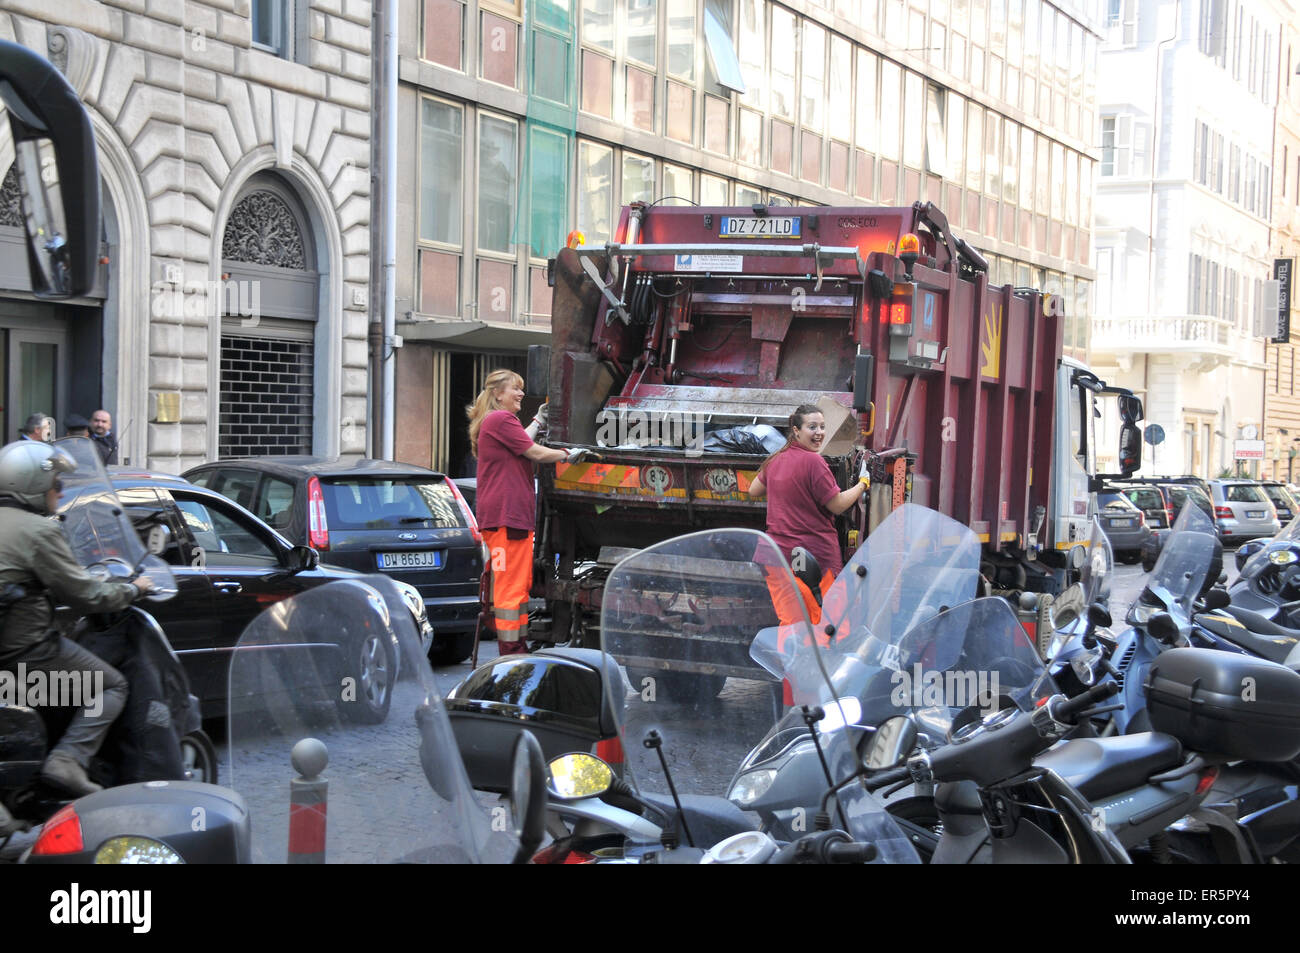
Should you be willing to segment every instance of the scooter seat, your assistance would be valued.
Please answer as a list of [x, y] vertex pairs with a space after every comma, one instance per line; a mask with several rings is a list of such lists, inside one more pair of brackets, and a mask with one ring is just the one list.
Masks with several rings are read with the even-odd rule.
[[1300, 632], [1277, 624], [1263, 616], [1250, 610], [1230, 605], [1224, 609], [1245, 628], [1235, 626], [1223, 619], [1207, 613], [1198, 614], [1196, 621], [1207, 629], [1261, 657], [1273, 662], [1284, 663], [1289, 655], [1300, 645]]
[[[690, 832], [697, 846], [708, 848], [735, 834], [756, 830], [758, 825], [755, 815], [747, 813], [725, 798], [705, 795], [682, 795], [680, 799]], [[676, 819], [676, 810], [672, 797], [664, 794], [641, 792], [641, 798], [665, 811], [669, 817]], [[682, 844], [686, 842], [679, 823], [674, 823]], [[658, 825], [662, 819], [650, 813], [649, 819]]]
[[1174, 737], [1163, 733], [1146, 732], [1121, 736], [1072, 740], [1038, 756], [1033, 764], [1051, 770], [1074, 787], [1089, 801], [1116, 794], [1141, 786], [1153, 775], [1178, 766], [1183, 760], [1182, 744]]

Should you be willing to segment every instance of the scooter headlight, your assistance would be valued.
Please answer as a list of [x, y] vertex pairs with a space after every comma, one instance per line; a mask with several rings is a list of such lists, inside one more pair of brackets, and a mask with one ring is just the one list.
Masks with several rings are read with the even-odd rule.
[[1300, 559], [1294, 551], [1288, 548], [1270, 551], [1268, 555], [1269, 562], [1277, 566], [1287, 566], [1295, 563]]
[[161, 842], [142, 836], [118, 836], [105, 841], [95, 853], [94, 864], [183, 864], [184, 860], [176, 851]]
[[777, 771], [773, 769], [761, 769], [743, 774], [735, 782], [728, 793], [728, 799], [742, 807], [746, 807], [752, 804], [764, 795], [769, 790], [777, 775]]

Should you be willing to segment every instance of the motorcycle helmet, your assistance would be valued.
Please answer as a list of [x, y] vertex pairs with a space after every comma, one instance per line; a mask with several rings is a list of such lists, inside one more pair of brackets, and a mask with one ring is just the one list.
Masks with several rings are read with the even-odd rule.
[[76, 461], [64, 450], [42, 442], [23, 440], [5, 445], [0, 451], [0, 497], [9, 497], [17, 500], [25, 507], [40, 512], [46, 512], [45, 494], [52, 488], [57, 488], [60, 474], [73, 472], [76, 468]]

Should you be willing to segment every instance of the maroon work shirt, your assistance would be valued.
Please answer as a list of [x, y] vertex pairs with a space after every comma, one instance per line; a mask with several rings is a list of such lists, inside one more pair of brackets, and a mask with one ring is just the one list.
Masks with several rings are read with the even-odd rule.
[[475, 507], [477, 520], [483, 529], [503, 527], [532, 531], [535, 525], [535, 488], [532, 461], [522, 455], [534, 444], [515, 415], [504, 409], [489, 413], [484, 419], [479, 432], [477, 478]]
[[793, 548], [802, 546], [816, 557], [823, 572], [830, 571], [838, 575], [843, 565], [838, 536], [831, 515], [824, 506], [841, 492], [825, 460], [819, 453], [792, 444], [772, 458], [762, 475], [767, 497], [767, 530], [789, 560]]

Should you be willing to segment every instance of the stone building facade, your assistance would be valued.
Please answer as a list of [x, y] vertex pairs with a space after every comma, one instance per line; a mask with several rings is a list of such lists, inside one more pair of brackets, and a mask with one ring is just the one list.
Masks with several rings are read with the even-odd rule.
[[[370, 274], [371, 5], [369, 0], [2, 0], [0, 34], [51, 58], [80, 93], [96, 133], [102, 181], [104, 250], [97, 289], [87, 298], [51, 306], [27, 294], [19, 235], [0, 206], [0, 366], [4, 366], [4, 428], [9, 438], [26, 413], [41, 410], [59, 418], [104, 407], [112, 411], [124, 461], [172, 473], [220, 455], [275, 452], [362, 453], [366, 450], [367, 338]], [[13, 159], [0, 155], [0, 175]]]
[[[1300, 254], [1300, 78], [1295, 72], [1300, 66], [1300, 6], [1287, 2], [1281, 38], [1280, 55], [1282, 66], [1278, 99], [1274, 159], [1278, 174], [1278, 187], [1274, 190], [1272, 251], [1274, 258], [1288, 262], [1292, 271]], [[1268, 342], [1265, 362], [1267, 366], [1264, 399], [1265, 476], [1290, 482], [1300, 478], [1300, 395], [1297, 389], [1297, 354], [1300, 332], [1295, 325], [1300, 318], [1295, 309], [1296, 278], [1291, 273], [1285, 307], [1288, 313], [1288, 334], [1279, 335], [1280, 343]]]

